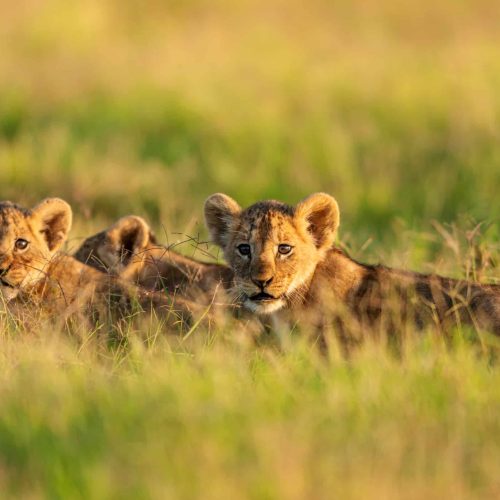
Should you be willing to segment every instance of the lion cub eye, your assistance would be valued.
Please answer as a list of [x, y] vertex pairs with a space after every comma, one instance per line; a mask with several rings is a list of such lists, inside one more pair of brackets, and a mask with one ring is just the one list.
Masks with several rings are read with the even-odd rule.
[[20, 238], [21, 239], [17, 239], [15, 243], [15, 248], [22, 251], [23, 250], [24, 250], [28, 247], [29, 243], [27, 240]]
[[251, 251], [251, 248], [249, 244], [241, 244], [236, 247], [241, 255], [246, 256], [250, 255]]
[[289, 254], [292, 250], [292, 246], [287, 244], [280, 244], [278, 247], [278, 252], [283, 255], [285, 255]]

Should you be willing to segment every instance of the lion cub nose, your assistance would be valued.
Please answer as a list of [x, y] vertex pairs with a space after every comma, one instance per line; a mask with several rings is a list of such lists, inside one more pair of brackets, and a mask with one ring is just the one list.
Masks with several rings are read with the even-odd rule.
[[256, 279], [252, 279], [252, 282], [258, 286], [262, 290], [268, 286], [270, 285], [273, 280], [273, 277], [269, 277], [271, 278], [267, 278], [261, 279], [263, 278]]

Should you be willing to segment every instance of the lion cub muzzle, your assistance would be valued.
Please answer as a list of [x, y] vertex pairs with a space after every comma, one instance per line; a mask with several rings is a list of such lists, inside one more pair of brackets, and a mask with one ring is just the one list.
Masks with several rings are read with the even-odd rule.
[[6, 276], [10, 269], [12, 265], [10, 264], [8, 265], [0, 268], [0, 283], [4, 286], [8, 287], [12, 287], [13, 286], [2, 278], [5, 276]]

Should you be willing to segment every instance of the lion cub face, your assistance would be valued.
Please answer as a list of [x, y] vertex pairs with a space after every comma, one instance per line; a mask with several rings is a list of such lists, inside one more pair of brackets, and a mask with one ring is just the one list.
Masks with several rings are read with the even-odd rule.
[[234, 282], [235, 292], [245, 307], [259, 314], [269, 314], [302, 297], [306, 290], [317, 266], [333, 243], [339, 223], [339, 214], [337, 202], [329, 195], [322, 193], [313, 194], [294, 207], [275, 201], [265, 201], [257, 203], [244, 210], [229, 196], [218, 193], [208, 198], [205, 204], [205, 219], [213, 241], [223, 249], [225, 257], [235, 275]]
[[51, 259], [63, 244], [71, 227], [72, 215], [71, 208], [65, 201], [55, 198], [51, 198], [43, 201], [32, 210], [25, 209], [8, 201], [0, 202], [0, 296], [7, 301], [16, 297], [19, 292], [34, 285], [46, 276], [47, 267]]

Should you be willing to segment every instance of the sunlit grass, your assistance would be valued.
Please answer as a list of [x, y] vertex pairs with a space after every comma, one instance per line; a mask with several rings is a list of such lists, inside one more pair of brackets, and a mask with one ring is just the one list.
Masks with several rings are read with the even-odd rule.
[[298, 339], [284, 352], [244, 347], [227, 336], [211, 346], [200, 344], [194, 353], [173, 347], [161, 337], [151, 349], [133, 341], [128, 350], [108, 355], [85, 349], [77, 353], [73, 345], [59, 336], [47, 333], [26, 339], [2, 339], [0, 439], [4, 472], [1, 483], [12, 492], [59, 497], [168, 497], [241, 498], [370, 497], [376, 495], [394, 499], [402, 496], [439, 498], [451, 491], [456, 497], [490, 497], [498, 492], [497, 463], [500, 451], [498, 442], [499, 372], [461, 341], [451, 350], [427, 337], [414, 342], [401, 360], [394, 359], [384, 348], [369, 345], [348, 362], [334, 354], [328, 363]]
[[[164, 244], [187, 240], [179, 249], [202, 258], [207, 250], [202, 215], [202, 201], [214, 191], [225, 191], [244, 205], [261, 198], [274, 197], [292, 203], [314, 191], [327, 191], [338, 199], [342, 214], [339, 242], [357, 259], [459, 277], [498, 282], [500, 187], [500, 13], [494, 0], [399, 3], [391, 1], [204, 0], [148, 2], [105, 0], [0, 2], [0, 197], [31, 206], [46, 196], [60, 196], [72, 203], [76, 221], [67, 248], [74, 251], [82, 239], [130, 212], [146, 217]], [[193, 330], [187, 340], [168, 334], [156, 324], [124, 327], [119, 342], [109, 342], [100, 330], [70, 334], [41, 323], [27, 331], [0, 315], [0, 487], [3, 496], [34, 498], [493, 498], [500, 495], [500, 377], [495, 342], [481, 344], [474, 335], [458, 331], [455, 340], [415, 332], [396, 353], [382, 342], [365, 344], [347, 361], [333, 345], [326, 357], [296, 332], [282, 339], [272, 335], [255, 338], [234, 322], [216, 331]]]

